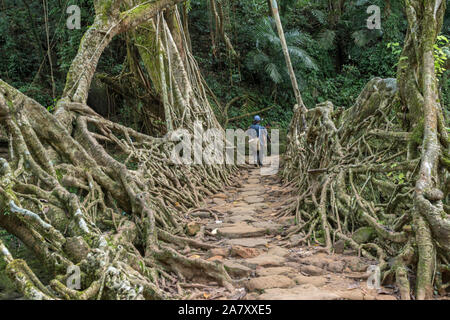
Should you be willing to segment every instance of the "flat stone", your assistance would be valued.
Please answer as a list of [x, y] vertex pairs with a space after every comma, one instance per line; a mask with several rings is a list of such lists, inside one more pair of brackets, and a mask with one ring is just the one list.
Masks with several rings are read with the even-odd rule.
[[301, 285], [305, 284], [309, 284], [313, 285], [317, 287], [321, 287], [328, 283], [327, 282], [329, 281], [323, 276], [312, 276], [296, 275], [293, 279], [297, 284]]
[[254, 222], [259, 220], [252, 216], [247, 214], [242, 214], [244, 215], [235, 215], [225, 218], [224, 221], [228, 223], [229, 222], [233, 223], [246, 222]]
[[286, 257], [290, 254], [289, 250], [278, 246], [276, 246], [274, 247], [269, 249], [268, 253], [272, 255], [284, 257]]
[[262, 228], [266, 229], [269, 233], [277, 233], [281, 230], [282, 226], [282, 225], [269, 221], [260, 221], [252, 223], [253, 226], [258, 228]]
[[259, 266], [262, 267], [275, 267], [283, 265], [286, 259], [281, 257], [267, 254], [263, 254], [253, 258], [247, 259], [242, 263], [244, 263], [248, 266], [252, 268], [255, 268]]
[[364, 263], [361, 260], [361, 259], [355, 256], [344, 256], [346, 257], [342, 257], [342, 259], [346, 264], [346, 266], [355, 272], [363, 272], [367, 270], [368, 266]]
[[258, 178], [251, 178], [246, 181], [250, 184], [257, 184], [261, 183], [261, 180]]
[[241, 188], [241, 189], [248, 190], [265, 190], [264, 186], [258, 183], [251, 183], [247, 184], [243, 184]]
[[253, 206], [252, 207], [257, 210], [260, 209], [265, 209], [269, 208], [269, 205], [266, 203], [255, 203], [251, 205]]
[[256, 228], [247, 224], [235, 224], [234, 226], [226, 227], [218, 229], [218, 234], [224, 237], [231, 238], [257, 237], [265, 234], [266, 233], [266, 229], [262, 228]]
[[257, 248], [252, 248], [240, 246], [232, 246], [231, 250], [231, 254], [235, 256], [238, 256], [245, 259], [255, 257], [261, 254], [260, 250], [256, 249]]
[[251, 207], [247, 205], [248, 206], [240, 206], [231, 208], [228, 210], [226, 211], [232, 214], [247, 214], [252, 215], [250, 214], [255, 214], [255, 211]]
[[294, 269], [290, 267], [286, 267], [282, 266], [284, 267], [275, 267], [263, 268], [259, 268], [256, 270], [256, 274], [259, 276], [263, 276], [280, 275], [292, 275], [296, 273], [297, 271]]
[[252, 196], [256, 196], [260, 195], [264, 193], [264, 190], [250, 190], [252, 191], [248, 191], [240, 192], [239, 195], [243, 197]]
[[328, 270], [332, 272], [339, 273], [343, 272], [344, 268], [345, 268], [345, 264], [341, 261], [333, 261], [328, 264], [327, 269]]
[[303, 265], [301, 266], [300, 267], [300, 271], [308, 275], [315, 276], [317, 276], [325, 274], [325, 271], [322, 269], [318, 267], [311, 265]]
[[264, 294], [261, 295], [257, 298], [260, 300], [336, 300], [340, 299], [340, 296], [332, 292], [324, 290], [321, 290], [314, 286], [309, 284], [302, 285], [296, 286], [292, 288], [286, 289], [272, 288], [274, 289], [266, 289]]
[[229, 244], [234, 245], [239, 245], [247, 247], [255, 247], [266, 246], [268, 242], [268, 240], [264, 238], [242, 238], [238, 239], [231, 239], [227, 241]]
[[248, 281], [245, 286], [250, 291], [260, 290], [264, 290], [274, 288], [289, 288], [295, 286], [295, 282], [291, 279], [285, 276], [281, 275], [274, 275], [270, 276], [266, 276], [262, 277], [254, 278]]
[[220, 206], [226, 205], [228, 203], [223, 199], [219, 198], [215, 198], [214, 197], [213, 202], [216, 204]]
[[264, 198], [263, 197], [253, 196], [248, 196], [250, 197], [245, 197], [244, 199], [246, 202], [251, 204], [256, 203], [260, 203], [264, 201]]
[[253, 271], [249, 268], [243, 265], [233, 261], [228, 260], [224, 260], [223, 263], [226, 270], [231, 276], [240, 277], [245, 277], [250, 276], [251, 272]]
[[327, 255], [323, 254], [317, 254], [315, 255], [303, 258], [299, 261], [303, 264], [311, 265], [320, 268], [324, 268], [330, 263], [334, 261]]

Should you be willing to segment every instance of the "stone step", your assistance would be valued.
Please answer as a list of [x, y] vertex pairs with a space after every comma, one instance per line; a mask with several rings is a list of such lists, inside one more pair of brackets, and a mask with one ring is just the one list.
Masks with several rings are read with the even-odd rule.
[[224, 222], [229, 223], [234, 223], [234, 224], [242, 222], [257, 222], [258, 220], [258, 219], [250, 215], [246, 214], [236, 214], [234, 215], [233, 215], [224, 219]]
[[237, 238], [254, 237], [258, 237], [263, 235], [266, 233], [266, 229], [262, 228], [257, 228], [247, 224], [235, 224], [235, 225], [227, 227], [219, 228], [218, 231], [218, 235], [228, 238], [234, 239]]
[[255, 203], [250, 205], [253, 209], [257, 210], [268, 209], [269, 207], [269, 205], [268, 204], [263, 202], [264, 203]]
[[283, 275], [273, 275], [269, 276], [258, 277], [251, 279], [246, 283], [245, 287], [250, 291], [261, 290], [265, 290], [273, 288], [290, 288], [295, 286], [295, 282], [291, 279]]
[[244, 198], [244, 201], [250, 204], [259, 203], [260, 203], [264, 202], [264, 198], [259, 196], [249, 196]]
[[263, 228], [268, 231], [267, 232], [271, 234], [275, 234], [281, 232], [283, 227], [282, 225], [269, 221], [262, 221], [260, 220], [256, 222], [251, 222], [252, 226], [259, 228]]
[[263, 268], [259, 268], [256, 270], [256, 274], [261, 277], [275, 275], [285, 275], [285, 276], [289, 275], [293, 276], [299, 272], [295, 270], [296, 269], [289, 267], [284, 266], [280, 267], [273, 267]]
[[234, 261], [228, 260], [224, 260], [223, 263], [227, 272], [232, 276], [241, 278], [244, 277], [250, 276], [253, 271], [249, 268], [245, 266]]
[[239, 196], [240, 196], [244, 198], [250, 196], [256, 196], [260, 195], [264, 193], [264, 190], [251, 190], [249, 191], [245, 191], [239, 192]]
[[240, 238], [236, 239], [230, 239], [226, 242], [231, 245], [239, 245], [247, 247], [264, 247], [269, 243], [268, 239], [262, 238]]
[[303, 284], [305, 285], [294, 286], [296, 287], [286, 289], [274, 288], [266, 289], [263, 294], [258, 297], [259, 300], [338, 300], [342, 298], [340, 296], [330, 291], [321, 290], [314, 286], [310, 284]]
[[247, 205], [241, 205], [243, 206], [239, 206], [228, 209], [227, 212], [231, 214], [235, 214], [239, 215], [243, 214], [254, 215], [255, 213], [255, 212], [252, 207], [251, 207]]
[[255, 269], [258, 267], [278, 267], [283, 265], [286, 261], [286, 259], [282, 257], [268, 254], [263, 254], [253, 258], [245, 259], [242, 263], [251, 268]]

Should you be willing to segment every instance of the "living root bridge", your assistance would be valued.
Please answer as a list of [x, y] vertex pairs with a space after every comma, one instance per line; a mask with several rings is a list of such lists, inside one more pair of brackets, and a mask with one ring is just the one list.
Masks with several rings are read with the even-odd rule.
[[[188, 294], [178, 285], [179, 280], [216, 281], [232, 290], [230, 278], [221, 264], [186, 257], [184, 253], [211, 248], [202, 241], [205, 231], [201, 231], [195, 239], [185, 236], [186, 218], [183, 214], [191, 207], [198, 207], [205, 197], [224, 189], [224, 185], [234, 184], [233, 174], [237, 168], [230, 166], [171, 166], [170, 155], [174, 143], [164, 138], [154, 138], [103, 118], [86, 105], [87, 93], [101, 53], [115, 35], [133, 30], [157, 15], [164, 24], [160, 12], [167, 7], [177, 17], [177, 0], [143, 1], [95, 1], [96, 15], [93, 26], [86, 32], [69, 72], [63, 96], [52, 114], [35, 101], [0, 80], [0, 124], [9, 141], [9, 158], [0, 160], [0, 226], [18, 238], [40, 258], [53, 275], [53, 279], [44, 285], [22, 259], [16, 261], [4, 244], [0, 242], [0, 251], [7, 264], [7, 273], [27, 299], [156, 299], [179, 298]], [[168, 100], [174, 128], [181, 123], [189, 129], [196, 120], [221, 130], [205, 95], [205, 90], [200, 85], [198, 68], [191, 58], [184, 59], [179, 57], [180, 47], [189, 58], [190, 52], [185, 42], [164, 42], [163, 67], [172, 68], [168, 62], [169, 56], [177, 60], [177, 71], [166, 78], [167, 86], [178, 99]], [[81, 270], [81, 292], [66, 287], [67, 269], [76, 264]], [[183, 30], [175, 20], [165, 26], [164, 39], [181, 39]], [[144, 33], [149, 44], [163, 40]], [[161, 56], [154, 56], [159, 62]]]
[[308, 111], [308, 129], [303, 133], [299, 125], [303, 108], [296, 107], [289, 136], [288, 159], [283, 177], [299, 188], [297, 203], [281, 215], [295, 213], [299, 224], [293, 232], [303, 232], [305, 236], [299, 242], [312, 239], [323, 242], [330, 251], [335, 240], [339, 239], [357, 250], [366, 257], [377, 259], [383, 272], [383, 282], [388, 283], [395, 279], [403, 299], [411, 299], [410, 281], [415, 283], [415, 298], [420, 299], [432, 298], [434, 289], [443, 295], [449, 289], [450, 234], [449, 177], [448, 159], [450, 144], [447, 123], [440, 103], [433, 51], [437, 36], [441, 29], [446, 5], [445, 1], [404, 0], [405, 8], [409, 26], [398, 68], [398, 90], [395, 80], [374, 79], [368, 83], [352, 108], [345, 110], [336, 109], [328, 102]]
[[311, 241], [322, 242], [331, 253], [336, 241], [342, 241], [366, 257], [377, 261], [383, 273], [383, 280], [385, 284], [396, 280], [403, 299], [410, 299], [410, 279], [414, 279], [410, 270], [419, 270], [421, 238], [417, 236], [425, 228], [431, 228], [433, 237], [428, 240], [435, 244], [436, 252], [431, 247], [428, 253], [436, 259], [435, 285], [441, 293], [450, 285], [441, 282], [448, 276], [450, 252], [448, 245], [450, 230], [446, 227], [449, 222], [448, 191], [442, 183], [449, 180], [448, 170], [443, 167], [438, 178], [446, 193], [437, 189], [427, 189], [421, 201], [413, 200], [418, 189], [415, 185], [423, 163], [420, 152], [405, 147], [423, 140], [423, 132], [405, 130], [408, 126], [403, 117], [404, 112], [395, 79], [384, 79], [375, 78], [368, 83], [358, 98], [354, 106], [346, 110], [335, 108], [331, 102], [322, 103], [307, 111], [308, 129], [301, 134], [298, 110], [293, 120], [283, 176], [288, 183], [299, 189], [297, 200], [291, 207], [281, 211], [279, 215], [295, 214], [298, 227], [291, 229], [291, 234], [300, 233], [304, 235], [294, 245]]

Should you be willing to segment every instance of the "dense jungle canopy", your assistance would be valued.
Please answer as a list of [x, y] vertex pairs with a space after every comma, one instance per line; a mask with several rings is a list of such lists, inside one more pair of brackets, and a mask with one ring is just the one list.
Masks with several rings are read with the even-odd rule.
[[[225, 164], [174, 165], [170, 160], [171, 150], [177, 142], [171, 134], [179, 128], [193, 134], [198, 120], [205, 130], [247, 129], [256, 114], [264, 117], [264, 126], [280, 130], [282, 165], [277, 180], [286, 192], [286, 201], [271, 211], [285, 227], [275, 232], [291, 250], [314, 243], [332, 256], [340, 245], [379, 266], [383, 285], [395, 287], [398, 299], [439, 299], [450, 295], [450, 72], [450, 13], [444, 0], [278, 0], [278, 10], [273, 10], [274, 0], [19, 0], [0, 0], [0, 298], [12, 298], [15, 292], [27, 299], [179, 299], [194, 296], [191, 289], [213, 281], [230, 300], [245, 297], [237, 293], [244, 281], [229, 264], [200, 257], [227, 247], [200, 220], [199, 211], [217, 219], [219, 208], [205, 209], [206, 200], [231, 188], [242, 188], [242, 166]], [[67, 287], [68, 270], [76, 265], [81, 271], [80, 290]], [[368, 6], [379, 6], [381, 28], [368, 29]], [[80, 28], [68, 28], [69, 6], [80, 7]], [[299, 91], [291, 88], [296, 81]]]

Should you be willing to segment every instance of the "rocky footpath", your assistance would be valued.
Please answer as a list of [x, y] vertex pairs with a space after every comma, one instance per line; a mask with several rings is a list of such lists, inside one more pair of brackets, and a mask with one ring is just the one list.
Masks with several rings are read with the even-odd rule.
[[[228, 188], [225, 193], [215, 195], [204, 208], [197, 209], [191, 213], [192, 221], [188, 228], [194, 238], [200, 231], [208, 241], [218, 247], [200, 255], [193, 251], [191, 258], [200, 258], [222, 264], [234, 280], [237, 294], [230, 299], [274, 300], [278, 299], [289, 300], [397, 300], [394, 288], [371, 289], [367, 286], [368, 266], [377, 264], [360, 257], [352, 250], [345, 250], [343, 244], [336, 243], [336, 251], [341, 253], [328, 254], [319, 244], [310, 243], [303, 246], [291, 247], [292, 243], [296, 242], [298, 235], [287, 238], [283, 236], [294, 223], [292, 217], [276, 218], [276, 212], [289, 202], [289, 190], [284, 190], [275, 176], [262, 176], [260, 170], [255, 168], [242, 172], [241, 187]], [[223, 299], [227, 297], [220, 289], [199, 285], [189, 298], [210, 299]]]

